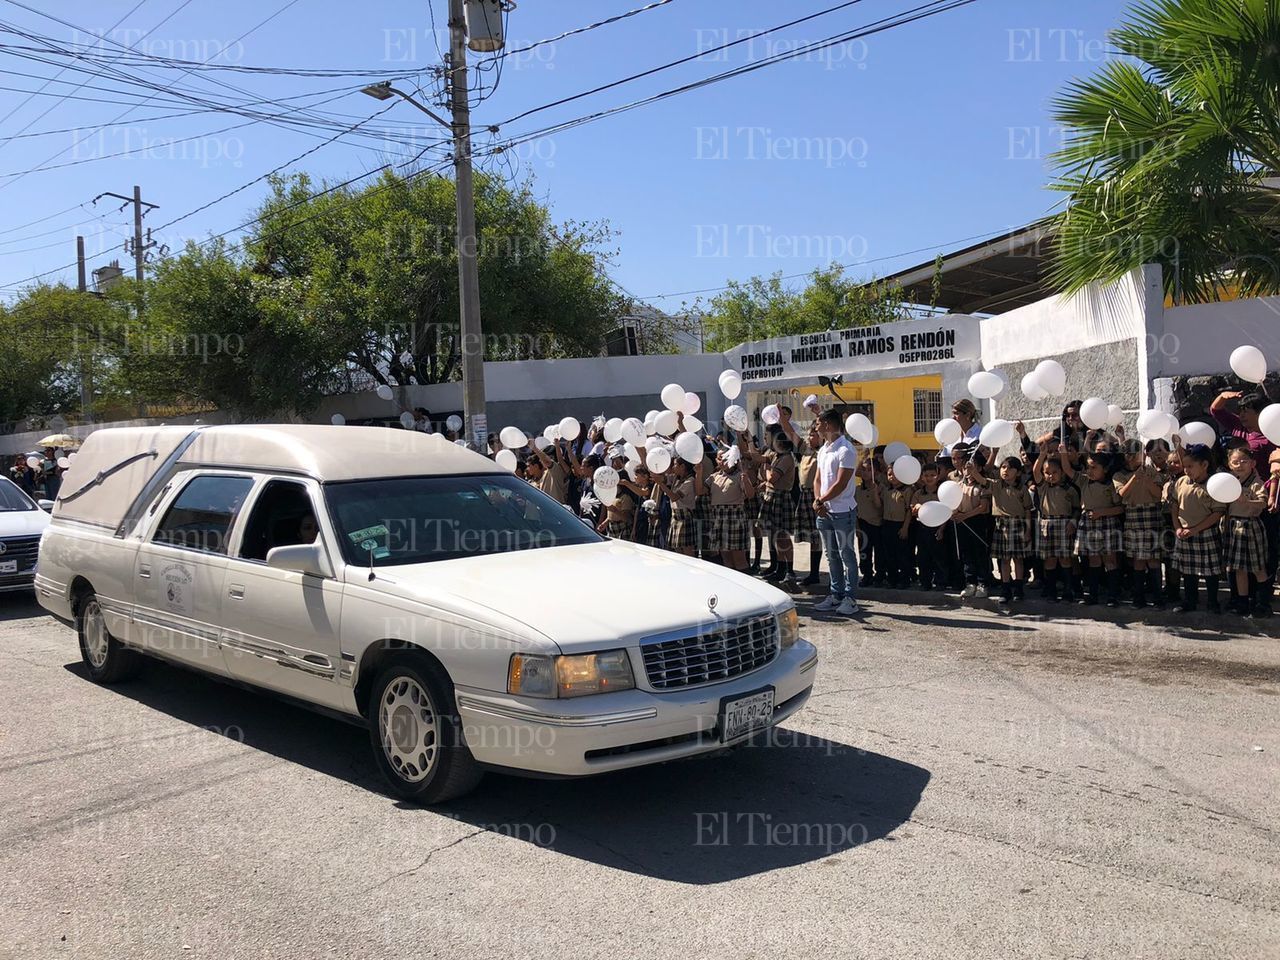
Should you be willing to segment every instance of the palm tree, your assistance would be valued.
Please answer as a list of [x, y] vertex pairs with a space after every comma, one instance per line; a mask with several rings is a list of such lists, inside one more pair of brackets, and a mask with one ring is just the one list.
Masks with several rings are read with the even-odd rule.
[[1112, 43], [1125, 58], [1109, 62], [1093, 77], [1072, 82], [1053, 103], [1054, 115], [1066, 132], [1064, 147], [1052, 157], [1059, 169], [1053, 188], [1068, 194], [1068, 207], [1056, 217], [1056, 248], [1051, 282], [1070, 293], [1092, 282], [1113, 280], [1147, 262], [1162, 266], [1166, 292], [1177, 302], [1209, 302], [1230, 289], [1252, 297], [1280, 292], [1280, 0], [1145, 0], [1129, 10], [1129, 20], [1112, 33]]

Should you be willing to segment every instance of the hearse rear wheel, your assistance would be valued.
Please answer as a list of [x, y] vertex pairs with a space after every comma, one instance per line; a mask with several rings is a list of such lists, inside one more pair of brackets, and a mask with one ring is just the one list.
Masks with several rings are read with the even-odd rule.
[[442, 669], [424, 656], [398, 655], [382, 667], [374, 680], [368, 716], [372, 745], [377, 763], [393, 792], [404, 799], [428, 805], [448, 801], [472, 791], [484, 775], [465, 743], [450, 681]]

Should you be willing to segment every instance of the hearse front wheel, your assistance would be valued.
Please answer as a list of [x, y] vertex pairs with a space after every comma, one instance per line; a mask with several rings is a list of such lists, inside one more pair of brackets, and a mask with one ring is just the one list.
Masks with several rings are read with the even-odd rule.
[[435, 804], [459, 797], [473, 790], [484, 774], [465, 744], [450, 681], [443, 670], [423, 656], [403, 655], [386, 662], [374, 680], [368, 716], [372, 746], [378, 765], [396, 795], [418, 803]]
[[136, 673], [140, 665], [140, 654], [127, 648], [109, 633], [100, 603], [95, 594], [87, 593], [76, 606], [76, 625], [81, 655], [92, 680], [101, 684], [111, 684], [127, 679]]

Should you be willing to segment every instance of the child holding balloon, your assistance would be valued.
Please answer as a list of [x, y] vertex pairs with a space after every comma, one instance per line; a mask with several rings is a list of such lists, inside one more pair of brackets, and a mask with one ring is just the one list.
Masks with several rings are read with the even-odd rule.
[[963, 570], [964, 585], [961, 596], [983, 598], [988, 595], [988, 582], [991, 576], [991, 550], [992, 528], [991, 495], [989, 481], [983, 474], [982, 463], [975, 456], [977, 449], [966, 443], [959, 443], [952, 448], [952, 464], [957, 467], [948, 475], [949, 481], [959, 486], [959, 500], [952, 517], [957, 549]]
[[784, 588], [791, 589], [796, 586], [794, 571], [794, 547], [790, 533], [794, 508], [791, 493], [796, 478], [796, 466], [792, 441], [783, 431], [773, 434], [771, 457], [766, 466], [760, 518], [769, 536], [771, 557], [774, 565], [764, 578], [780, 582]]
[[1219, 526], [1225, 512], [1224, 507], [1213, 499], [1206, 486], [1210, 474], [1211, 452], [1206, 445], [1196, 444], [1179, 450], [1183, 473], [1173, 484], [1172, 516], [1176, 539], [1172, 563], [1182, 576], [1183, 599], [1180, 612], [1194, 612], [1197, 608], [1198, 580], [1205, 580], [1208, 612], [1220, 613], [1218, 594], [1219, 579], [1223, 570], [1222, 538]]
[[[1262, 606], [1261, 587], [1268, 587], [1266, 567], [1267, 541], [1260, 516], [1267, 507], [1267, 496], [1262, 480], [1257, 474], [1254, 455], [1246, 444], [1232, 449], [1228, 455], [1228, 468], [1240, 485], [1240, 495], [1227, 507], [1225, 568], [1232, 577], [1232, 597], [1228, 608], [1235, 613], [1248, 617]], [[1232, 489], [1223, 494], [1229, 496]]]
[[911, 547], [910, 543], [911, 501], [914, 490], [897, 476], [890, 464], [885, 470], [886, 484], [881, 490], [883, 503], [882, 544], [884, 548], [886, 584], [891, 588], [903, 588], [909, 585], [911, 574]]
[[995, 560], [1002, 586], [1001, 602], [1006, 604], [1023, 599], [1026, 558], [1032, 554], [1032, 495], [1023, 480], [1023, 464], [1020, 458], [1008, 456], [1000, 466], [998, 480], [992, 480], [979, 472], [973, 476], [974, 483], [985, 485], [990, 495], [990, 507], [993, 517], [992, 556]]
[[799, 498], [794, 508], [792, 534], [794, 541], [809, 543], [810, 560], [809, 575], [800, 583], [805, 586], [811, 586], [818, 583], [822, 551], [822, 543], [816, 527], [816, 514], [813, 507], [815, 485], [818, 467], [817, 453], [823, 444], [814, 421], [804, 442], [797, 470]]
[[749, 472], [743, 469], [740, 447], [731, 447], [716, 456], [717, 470], [706, 480], [710, 496], [711, 522], [711, 550], [720, 554], [722, 564], [741, 572], [747, 572], [747, 518], [744, 503], [755, 495], [755, 487]]
[[1061, 572], [1065, 574], [1062, 597], [1066, 601], [1073, 601], [1075, 597], [1071, 574], [1075, 532], [1075, 520], [1080, 510], [1080, 495], [1076, 485], [1064, 483], [1064, 466], [1069, 460], [1066, 444], [1057, 444], [1057, 459], [1051, 459], [1048, 450], [1054, 445], [1047, 441], [1040, 445], [1040, 452], [1033, 468], [1035, 484], [1035, 502], [1039, 515], [1039, 554], [1042, 560], [1044, 576], [1044, 600], [1051, 602], [1058, 602], [1057, 581]]
[[667, 538], [667, 548], [687, 556], [696, 556], [698, 542], [695, 515], [698, 496], [705, 494], [702, 461], [691, 467], [683, 458], [674, 462], [665, 475], [655, 481], [656, 486], [671, 502], [671, 518]]
[[1164, 604], [1160, 588], [1159, 567], [1166, 512], [1162, 504], [1163, 482], [1154, 465], [1146, 463], [1146, 452], [1139, 441], [1131, 440], [1123, 446], [1124, 466], [1115, 472], [1112, 481], [1123, 507], [1123, 552], [1131, 564], [1133, 604], [1135, 608], [1145, 608], [1149, 594], [1154, 605], [1162, 608]]
[[1076, 483], [1080, 492], [1080, 515], [1076, 527], [1076, 550], [1082, 562], [1087, 565], [1087, 594], [1079, 599], [1081, 603], [1096, 604], [1101, 601], [1102, 581], [1105, 575], [1108, 607], [1117, 607], [1119, 602], [1118, 554], [1121, 548], [1121, 518], [1125, 509], [1112, 479], [1112, 459], [1110, 453], [1090, 452], [1085, 457], [1083, 471], [1077, 474], [1064, 460], [1063, 471], [1067, 479]]
[[942, 563], [942, 544], [945, 534], [944, 525], [932, 528], [919, 520], [921, 508], [924, 504], [938, 501], [939, 469], [935, 460], [923, 465], [920, 471], [920, 485], [911, 497], [911, 524], [914, 534], [922, 590], [942, 590], [945, 584]]

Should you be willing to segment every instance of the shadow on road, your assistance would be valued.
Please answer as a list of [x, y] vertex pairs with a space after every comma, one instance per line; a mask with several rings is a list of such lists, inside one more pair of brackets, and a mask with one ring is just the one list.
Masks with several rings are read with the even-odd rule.
[[[433, 812], [403, 804], [404, 816], [441, 815], [569, 856], [630, 872], [691, 884], [712, 884], [824, 859], [872, 841], [885, 840], [911, 816], [931, 776], [926, 769], [853, 746], [780, 728], [731, 753], [577, 780], [536, 780], [491, 774], [473, 794]], [[189, 724], [233, 736], [247, 746], [326, 775], [383, 792], [364, 729], [207, 677], [154, 661], [133, 681], [104, 688]], [[69, 672], [88, 682], [83, 666], [78, 662], [65, 665]]]
[[7, 594], [0, 594], [0, 622], [6, 621], [28, 619], [49, 616], [36, 600], [33, 592], [24, 591]]

